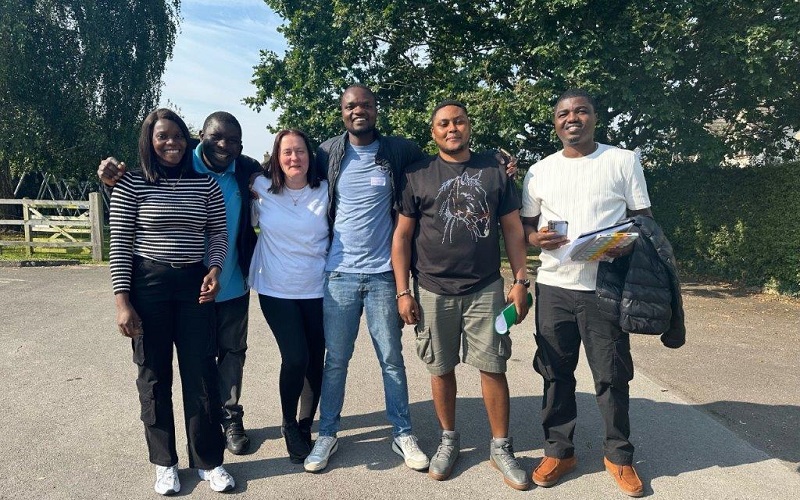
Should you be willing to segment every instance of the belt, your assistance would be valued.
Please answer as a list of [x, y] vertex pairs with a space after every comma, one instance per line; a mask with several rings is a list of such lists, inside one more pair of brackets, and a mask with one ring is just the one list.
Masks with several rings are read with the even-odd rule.
[[175, 269], [180, 269], [197, 267], [203, 265], [203, 261], [185, 262], [168, 262], [160, 261], [139, 256], [135, 256], [135, 259], [145, 262], [161, 266], [168, 267]]

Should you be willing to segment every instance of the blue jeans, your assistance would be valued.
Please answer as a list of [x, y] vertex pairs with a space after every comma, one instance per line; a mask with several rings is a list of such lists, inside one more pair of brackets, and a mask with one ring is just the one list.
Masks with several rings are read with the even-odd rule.
[[348, 366], [353, 353], [362, 311], [366, 310], [367, 325], [382, 372], [387, 416], [393, 427], [393, 433], [395, 437], [411, 433], [407, 380], [402, 353], [401, 334], [401, 321], [397, 308], [395, 280], [392, 272], [373, 274], [342, 273], [333, 271], [326, 274], [323, 303], [323, 312], [326, 352], [321, 393], [319, 436], [335, 436], [338, 430], [344, 399]]

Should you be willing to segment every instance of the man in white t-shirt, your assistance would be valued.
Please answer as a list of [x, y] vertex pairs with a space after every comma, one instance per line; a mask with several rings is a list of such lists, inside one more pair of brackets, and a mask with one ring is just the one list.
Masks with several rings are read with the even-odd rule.
[[[585, 91], [574, 89], [563, 93], [554, 107], [554, 127], [564, 148], [533, 165], [524, 179], [522, 217], [528, 244], [541, 248], [541, 265], [536, 278], [536, 353], [533, 366], [544, 379], [542, 422], [545, 438], [544, 457], [531, 476], [535, 484], [545, 487], [554, 486], [561, 477], [576, 467], [573, 438], [577, 414], [574, 375], [582, 342], [593, 375], [598, 405], [605, 424], [604, 458], [605, 466], [623, 492], [630, 496], [643, 496], [643, 485], [632, 465], [634, 447], [629, 440], [629, 382], [634, 376], [628, 335], [616, 324], [599, 315], [595, 286], [598, 262], [559, 264], [567, 243], [582, 233], [608, 226], [628, 216], [643, 214], [652, 215], [642, 167], [636, 153], [595, 142], [596, 108], [593, 98]], [[567, 235], [548, 229], [548, 221], [568, 221]], [[631, 245], [615, 251], [612, 257], [619, 257], [632, 252]]]

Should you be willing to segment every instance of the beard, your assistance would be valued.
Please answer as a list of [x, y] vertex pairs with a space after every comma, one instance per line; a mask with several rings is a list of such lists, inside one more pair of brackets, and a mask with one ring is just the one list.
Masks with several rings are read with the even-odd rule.
[[439, 146], [439, 150], [444, 153], [451, 155], [462, 152], [468, 149], [469, 145], [468, 142], [462, 142], [459, 146], [453, 147], [449, 147], [445, 145], [443, 146]]
[[352, 126], [346, 127], [347, 132], [352, 135], [358, 137], [366, 136], [371, 135], [375, 132], [376, 128], [374, 125], [370, 125], [364, 128], [355, 128], [351, 125]]

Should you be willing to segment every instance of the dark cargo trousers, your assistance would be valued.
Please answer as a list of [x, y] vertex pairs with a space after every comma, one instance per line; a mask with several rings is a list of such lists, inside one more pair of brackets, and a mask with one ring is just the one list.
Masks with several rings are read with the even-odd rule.
[[133, 265], [133, 277], [130, 295], [132, 305], [141, 318], [144, 333], [132, 340], [134, 361], [138, 367], [137, 385], [150, 461], [160, 466], [172, 466], [178, 463], [175, 440], [175, 428], [172, 402], [173, 358], [173, 344], [176, 348], [182, 388], [185, 424], [188, 441], [189, 466], [193, 468], [212, 469], [222, 464], [225, 442], [219, 420], [220, 408], [215, 360], [216, 346], [214, 330], [214, 303], [199, 304], [198, 299], [202, 280], [207, 271], [202, 264], [176, 269], [166, 265], [136, 258]]
[[612, 462], [619, 465], [631, 465], [634, 449], [630, 442], [629, 403], [629, 383], [634, 374], [628, 333], [622, 332], [619, 326], [600, 316], [595, 291], [578, 291], [537, 284], [535, 312], [537, 349], [534, 360], [534, 368], [545, 379], [542, 407], [542, 422], [545, 438], [544, 455], [555, 458], [567, 458], [574, 455], [573, 437], [577, 418], [575, 370], [578, 362], [580, 345], [582, 341], [593, 377], [597, 401], [605, 426], [604, 454]]

